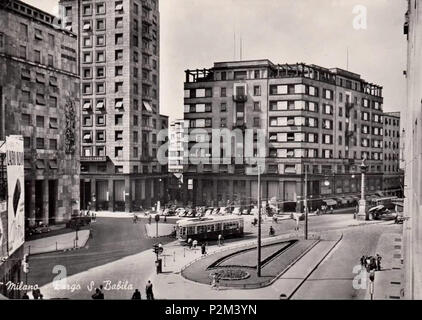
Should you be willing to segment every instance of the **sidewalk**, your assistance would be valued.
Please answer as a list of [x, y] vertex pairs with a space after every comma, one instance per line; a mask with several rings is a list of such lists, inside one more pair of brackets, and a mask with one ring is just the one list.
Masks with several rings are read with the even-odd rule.
[[[374, 292], [374, 300], [387, 300], [391, 299], [396, 300], [402, 298], [403, 278], [403, 266], [401, 263], [401, 256], [402, 234], [398, 232], [396, 233], [386, 233], [381, 236], [377, 245], [376, 251], [374, 254], [380, 254], [382, 258], [381, 263], [381, 271], [375, 271]], [[370, 294], [370, 289], [368, 288], [365, 299], [371, 299]], [[370, 283], [369, 278], [367, 283], [369, 288]]]
[[25, 242], [24, 247], [24, 252], [30, 255], [50, 252], [66, 250], [75, 248], [75, 244], [80, 248], [84, 247], [89, 238], [90, 230], [79, 230], [78, 233], [78, 240], [76, 244], [75, 242], [76, 232], [71, 232], [55, 236], [52, 236], [30, 241]]

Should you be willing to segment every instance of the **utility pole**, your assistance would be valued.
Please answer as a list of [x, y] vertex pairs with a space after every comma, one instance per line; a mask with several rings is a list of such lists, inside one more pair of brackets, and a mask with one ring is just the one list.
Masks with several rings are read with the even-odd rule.
[[258, 171], [258, 220], [258, 234], [257, 253], [257, 276], [260, 277], [261, 275], [261, 200], [260, 198], [261, 194], [261, 190], [260, 183], [261, 185], [260, 176], [260, 167], [258, 163], [257, 167]]
[[308, 179], [307, 172], [307, 165], [305, 165], [305, 177], [304, 196], [304, 202], [305, 218], [304, 237], [306, 241], [308, 238], [308, 214], [307, 195], [307, 183]]

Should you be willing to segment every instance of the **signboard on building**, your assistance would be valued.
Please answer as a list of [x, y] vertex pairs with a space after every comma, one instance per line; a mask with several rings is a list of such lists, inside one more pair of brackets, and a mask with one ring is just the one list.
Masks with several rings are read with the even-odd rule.
[[24, 202], [24, 155], [23, 140], [22, 136], [14, 135], [6, 137], [6, 165], [7, 177], [8, 199], [7, 203], [8, 219], [8, 254], [11, 255], [24, 244], [25, 221]]

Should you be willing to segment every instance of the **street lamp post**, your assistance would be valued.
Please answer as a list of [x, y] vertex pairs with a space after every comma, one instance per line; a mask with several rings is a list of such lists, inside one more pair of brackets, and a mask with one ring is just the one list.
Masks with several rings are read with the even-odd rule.
[[258, 172], [258, 198], [257, 196], [258, 202], [258, 233], [257, 252], [257, 276], [260, 277], [261, 275], [261, 201], [260, 197], [261, 193], [260, 180], [260, 167], [259, 165], [257, 166]]
[[305, 165], [305, 177], [304, 196], [304, 203], [305, 217], [304, 236], [305, 240], [309, 239], [308, 238], [308, 213], [307, 196], [308, 198], [307, 191], [307, 179], [308, 181], [307, 172], [307, 165]]
[[359, 202], [359, 211], [357, 216], [357, 220], [367, 220], [366, 211], [365, 191], [365, 174], [367, 169], [367, 165], [365, 163], [366, 158], [363, 158], [361, 166], [360, 164], [361, 172], [361, 199]]

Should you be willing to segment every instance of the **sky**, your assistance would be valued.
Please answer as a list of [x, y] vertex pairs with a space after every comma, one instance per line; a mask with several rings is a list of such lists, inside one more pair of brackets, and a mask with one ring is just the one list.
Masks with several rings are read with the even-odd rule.
[[[240, 36], [243, 43], [242, 60], [268, 59], [275, 63], [293, 63], [300, 62], [319, 65], [326, 68], [337, 67], [346, 69], [348, 60], [348, 70], [360, 74], [364, 80], [383, 86], [384, 111], [403, 111], [406, 100], [406, 87], [403, 72], [406, 68], [406, 38], [403, 34], [404, 15], [407, 4], [405, 0], [160, 0], [160, 47], [160, 112], [167, 115], [173, 120], [183, 117], [183, 97], [184, 69], [211, 68], [214, 62], [239, 60]], [[58, 0], [23, 0], [55, 15], [58, 11]], [[354, 23], [358, 22], [361, 28], [355, 29]], [[366, 12], [366, 20], [362, 20], [364, 13], [363, 8]]]

